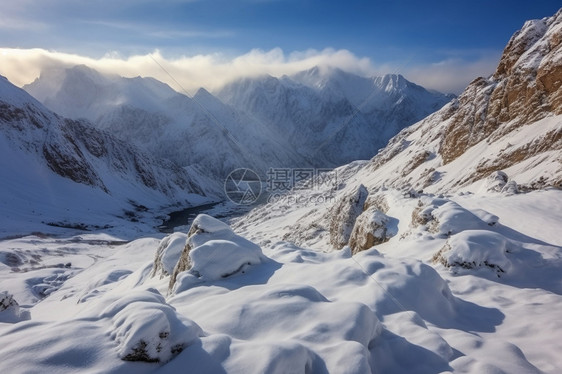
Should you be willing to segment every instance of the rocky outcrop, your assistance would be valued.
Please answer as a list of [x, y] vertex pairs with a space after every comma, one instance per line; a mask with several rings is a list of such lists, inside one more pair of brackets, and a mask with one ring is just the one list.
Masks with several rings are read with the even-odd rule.
[[527, 22], [509, 41], [494, 74], [487, 78], [478, 78], [471, 82], [464, 92], [440, 110], [401, 132], [389, 141], [388, 145], [377, 154], [366, 169], [372, 175], [370, 188], [385, 186], [401, 189], [406, 187], [431, 192], [454, 191], [471, 185], [486, 178], [494, 172], [502, 170], [512, 175], [520, 189], [525, 190], [551, 186], [562, 187], [562, 53], [562, 9], [552, 17]]
[[[562, 114], [562, 65], [559, 58], [562, 53], [562, 10], [552, 17], [526, 22], [522, 29], [515, 33], [504, 50], [502, 57], [494, 75], [490, 79], [479, 78], [472, 82], [458, 99], [457, 109], [453, 112], [440, 148], [440, 153], [446, 165], [464, 153], [466, 149], [488, 137], [499, 137], [525, 124], [534, 122], [552, 114]], [[450, 119], [444, 115], [444, 120]]]
[[368, 192], [365, 186], [361, 185], [346, 195], [332, 208], [330, 213], [331, 217], [330, 226], [330, 242], [333, 247], [339, 249], [348, 244], [356, 219], [363, 211], [364, 204], [368, 196]]
[[389, 225], [395, 219], [384, 214], [390, 209], [388, 203], [383, 195], [377, 194], [369, 194], [368, 190], [362, 184], [357, 188], [346, 195], [331, 209], [330, 234], [330, 242], [334, 248], [340, 249], [347, 245], [351, 248], [353, 254], [369, 249], [375, 245], [383, 243], [389, 240], [392, 236], [396, 235], [397, 229]]
[[177, 232], [170, 235], [162, 239], [157, 249], [151, 274], [152, 278], [158, 276], [160, 279], [173, 274], [174, 268], [179, 259], [186, 244], [187, 236], [186, 234]]
[[396, 235], [396, 231], [390, 230], [388, 226], [392, 218], [388, 216], [380, 210], [375, 207], [371, 207], [363, 212], [356, 220], [350, 237], [349, 244], [352, 250], [352, 254], [371, 248], [376, 245], [388, 241], [392, 236]]

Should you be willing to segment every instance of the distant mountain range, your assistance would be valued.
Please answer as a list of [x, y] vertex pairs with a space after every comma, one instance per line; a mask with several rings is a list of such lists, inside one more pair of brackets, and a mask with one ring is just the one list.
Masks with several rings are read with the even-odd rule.
[[267, 76], [240, 79], [227, 85], [213, 95], [204, 89], [199, 89], [192, 98], [177, 92], [165, 84], [150, 78], [127, 78], [101, 74], [83, 65], [70, 68], [45, 70], [39, 78], [23, 88], [56, 113], [73, 119], [86, 118], [98, 128], [108, 131], [117, 137], [131, 142], [156, 156], [169, 159], [182, 166], [195, 165], [209, 175], [221, 179], [236, 167], [249, 167], [263, 174], [269, 167], [334, 167], [353, 160], [370, 158], [396, 133], [442, 107], [452, 97], [427, 90], [408, 81], [400, 75], [365, 78], [335, 69], [314, 68], [294, 75], [278, 78]]

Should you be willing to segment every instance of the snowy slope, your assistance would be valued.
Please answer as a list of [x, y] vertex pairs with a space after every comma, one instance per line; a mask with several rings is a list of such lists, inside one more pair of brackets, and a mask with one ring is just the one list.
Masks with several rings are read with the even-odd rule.
[[[337, 247], [349, 242], [354, 234], [360, 236], [372, 231], [378, 233], [364, 242], [372, 245], [390, 239], [393, 235], [392, 220], [373, 213], [389, 210], [384, 197], [386, 189], [391, 189], [411, 198], [421, 195], [484, 194], [508, 196], [522, 192], [562, 187], [562, 108], [559, 88], [562, 82], [556, 78], [562, 69], [562, 43], [558, 43], [562, 30], [562, 12], [558, 12], [555, 16], [526, 23], [513, 37], [506, 48], [496, 73], [488, 79], [478, 78], [458, 97], [438, 111], [396, 135], [384, 149], [369, 161], [352, 163], [335, 170], [330, 180], [337, 180], [338, 184], [305, 191], [294, 191], [286, 196], [274, 196], [273, 203], [257, 209], [248, 216], [247, 224], [263, 224], [274, 229], [276, 237], [289, 238], [300, 244]], [[292, 224], [280, 228], [271, 221], [278, 217], [282, 219], [288, 214], [292, 214]], [[539, 100], [544, 104], [540, 106], [526, 104], [524, 100]], [[353, 232], [355, 222], [363, 222]]]
[[39, 229], [43, 223], [71, 226], [113, 226], [118, 220], [126, 218], [125, 211], [130, 215], [129, 219], [142, 215], [145, 208], [158, 208], [177, 203], [198, 203], [209, 200], [217, 193], [211, 188], [208, 180], [193, 170], [188, 172], [167, 161], [155, 159], [106, 133], [95, 129], [85, 122], [65, 119], [51, 112], [24, 91], [12, 85], [4, 78], [0, 78], [0, 157], [2, 222], [1, 229], [3, 234], [24, 233]]

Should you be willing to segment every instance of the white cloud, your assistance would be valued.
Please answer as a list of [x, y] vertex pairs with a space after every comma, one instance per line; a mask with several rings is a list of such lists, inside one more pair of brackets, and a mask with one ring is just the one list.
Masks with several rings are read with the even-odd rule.
[[[39, 76], [42, 69], [83, 64], [104, 73], [111, 73], [127, 77], [150, 76], [167, 83], [176, 90], [181, 91], [176, 81], [192, 95], [200, 86], [213, 90], [234, 79], [241, 77], [268, 74], [278, 77], [284, 74], [291, 74], [316, 66], [332, 66], [364, 76], [371, 76], [387, 72], [397, 72], [391, 67], [377, 67], [369, 58], [361, 58], [346, 50], [336, 50], [332, 49], [299, 51], [286, 54], [279, 47], [268, 51], [256, 49], [240, 56], [230, 57], [218, 53], [175, 58], [166, 58], [157, 51], [150, 54], [122, 57], [116, 52], [108, 53], [99, 59], [77, 55], [41, 49], [0, 49], [0, 74], [5, 75], [10, 81], [19, 86], [29, 83]], [[462, 60], [449, 60], [438, 63], [413, 67], [403, 71], [397, 71], [411, 80], [423, 86], [446, 92], [459, 92], [475, 77], [491, 73], [497, 63], [498, 57], [494, 56], [470, 63]]]
[[425, 87], [430, 88], [447, 93], [459, 93], [474, 79], [481, 76], [486, 77], [492, 74], [497, 66], [500, 58], [500, 52], [492, 53], [475, 61], [466, 61], [459, 59], [449, 59], [441, 62], [414, 67], [406, 70], [402, 73], [407, 79]]
[[117, 52], [109, 53], [99, 59], [41, 49], [13, 49], [5, 48], [0, 50], [0, 74], [4, 75], [16, 85], [21, 86], [31, 82], [40, 75], [41, 70], [56, 67], [83, 64], [104, 73], [112, 73], [127, 77], [142, 76], [150, 76], [165, 82], [177, 90], [182, 90], [174, 81], [178, 81], [189, 93], [193, 93], [197, 88], [202, 87], [213, 90], [230, 81], [239, 77], [267, 74], [275, 76], [294, 73], [316, 66], [332, 66], [363, 75], [375, 75], [375, 68], [369, 59], [357, 57], [347, 50], [326, 49], [321, 51], [311, 50], [286, 54], [279, 47], [266, 52], [256, 49], [242, 55], [232, 58], [219, 54], [200, 55], [170, 59], [163, 57], [158, 50], [150, 54], [133, 56], [126, 58], [120, 57]]

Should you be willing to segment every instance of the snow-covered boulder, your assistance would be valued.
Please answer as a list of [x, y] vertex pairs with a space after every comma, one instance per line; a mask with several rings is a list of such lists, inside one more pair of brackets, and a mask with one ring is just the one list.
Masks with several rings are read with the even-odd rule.
[[184, 233], [176, 232], [162, 239], [157, 250], [154, 261], [153, 268], [151, 274], [152, 277], [159, 276], [161, 278], [172, 274], [177, 263], [186, 244], [188, 236]]
[[123, 361], [167, 362], [184, 349], [198, 340], [203, 333], [200, 327], [192, 321], [178, 314], [173, 307], [167, 304], [163, 296], [156, 289], [133, 291], [128, 295], [113, 302], [101, 313], [100, 317], [111, 318], [112, 324], [110, 336], [118, 345], [118, 355]]
[[465, 230], [485, 230], [497, 222], [498, 217], [482, 212], [482, 218], [477, 215], [453, 201], [442, 198], [424, 198], [419, 200], [418, 205], [412, 212], [412, 219], [411, 226], [414, 227], [422, 226], [423, 229], [442, 237], [447, 237], [456, 234]]
[[330, 213], [331, 217], [330, 224], [330, 243], [334, 248], [339, 249], [348, 244], [356, 219], [363, 211], [364, 205], [369, 193], [365, 186], [361, 184], [354, 190], [346, 195], [332, 208]]
[[509, 195], [516, 194], [520, 191], [518, 191], [518, 186], [516, 182], [512, 180], [509, 180], [501, 190], [501, 192]]
[[498, 277], [507, 272], [511, 267], [511, 262], [507, 255], [513, 245], [509, 240], [502, 235], [494, 232], [481, 230], [468, 230], [455, 235], [449, 239], [446, 245], [434, 255], [433, 262], [440, 263], [448, 268], [459, 269], [472, 269], [487, 268], [495, 272]]
[[506, 173], [502, 171], [495, 171], [489, 175], [487, 179], [483, 183], [480, 192], [499, 192], [509, 194], [518, 194], [518, 187], [516, 182], [510, 179]]
[[396, 226], [390, 225], [393, 219], [375, 207], [371, 207], [363, 212], [356, 220], [350, 237], [349, 244], [354, 254], [372, 247], [375, 245], [386, 242], [393, 236], [397, 234]]
[[20, 309], [19, 305], [12, 295], [6, 291], [2, 291], [0, 294], [0, 322], [9, 323], [14, 323], [30, 319], [30, 312]]
[[173, 291], [179, 274], [187, 271], [189, 278], [195, 277], [203, 281], [221, 279], [242, 272], [249, 266], [258, 264], [265, 258], [259, 246], [235, 234], [228, 225], [208, 215], [200, 214], [194, 220], [188, 234], [187, 241], [174, 269], [169, 286], [169, 292]]

